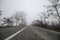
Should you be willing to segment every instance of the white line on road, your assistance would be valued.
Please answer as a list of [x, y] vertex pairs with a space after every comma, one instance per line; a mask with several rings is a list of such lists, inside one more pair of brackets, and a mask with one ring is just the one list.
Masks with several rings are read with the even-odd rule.
[[22, 29], [10, 36], [3, 40], [9, 40], [15, 36], [19, 33], [25, 30], [27, 27], [25, 27]]

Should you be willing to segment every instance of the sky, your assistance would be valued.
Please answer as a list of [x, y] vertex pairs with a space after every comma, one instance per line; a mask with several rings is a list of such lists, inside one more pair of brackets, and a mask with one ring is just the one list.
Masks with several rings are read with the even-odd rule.
[[34, 20], [39, 18], [38, 14], [41, 14], [39, 13], [43, 11], [47, 9], [46, 8], [42, 6], [48, 4], [47, 0], [0, 0], [0, 10], [2, 10], [3, 15], [7, 17], [8, 17], [15, 13], [15, 11], [22, 11], [26, 13], [27, 13], [27, 21], [29, 25], [33, 20]]

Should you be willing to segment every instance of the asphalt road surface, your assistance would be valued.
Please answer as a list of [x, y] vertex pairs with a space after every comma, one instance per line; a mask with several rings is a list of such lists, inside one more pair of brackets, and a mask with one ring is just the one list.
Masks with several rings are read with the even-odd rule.
[[[30, 26], [26, 28], [20, 32], [15, 36], [10, 39], [11, 40], [60, 40], [60, 32], [51, 31], [47, 30], [44, 29], [39, 27]], [[7, 36], [7, 38], [8, 38], [8, 37]]]
[[9, 40], [60, 40], [60, 33], [55, 32], [51, 31], [53, 32], [49, 31], [48, 31], [38, 27], [28, 26], [30, 27], [28, 27], [23, 31], [19, 33], [15, 36]]

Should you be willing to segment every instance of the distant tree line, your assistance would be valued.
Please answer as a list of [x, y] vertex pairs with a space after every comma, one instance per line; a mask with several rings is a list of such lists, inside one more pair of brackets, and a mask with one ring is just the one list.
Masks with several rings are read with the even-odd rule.
[[3, 16], [2, 13], [4, 11], [0, 11], [0, 21], [0, 27], [4, 27], [7, 26], [5, 27], [17, 26], [22, 26], [22, 25], [26, 26], [26, 15], [28, 15], [24, 12], [20, 11], [15, 11], [15, 12], [12, 16], [8, 17], [2, 17], [1, 16]]
[[60, 24], [57, 24], [55, 26], [53, 22], [51, 26], [51, 23], [50, 25], [46, 22], [45, 24], [44, 22], [39, 20], [36, 20], [33, 22], [32, 23], [33, 26], [45, 28], [50, 30], [59, 31], [60, 33]]

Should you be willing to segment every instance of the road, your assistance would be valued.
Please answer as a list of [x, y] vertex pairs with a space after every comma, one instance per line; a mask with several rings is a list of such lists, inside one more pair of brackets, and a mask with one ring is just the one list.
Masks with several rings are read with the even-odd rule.
[[39, 27], [30, 26], [28, 27], [23, 31], [17, 34], [17, 35], [10, 39], [11, 40], [60, 40], [60, 33], [58, 32], [51, 31], [45, 30], [44, 29]]

